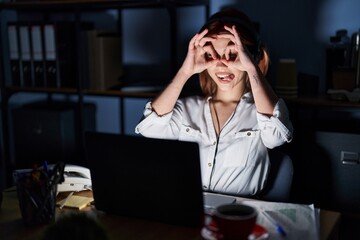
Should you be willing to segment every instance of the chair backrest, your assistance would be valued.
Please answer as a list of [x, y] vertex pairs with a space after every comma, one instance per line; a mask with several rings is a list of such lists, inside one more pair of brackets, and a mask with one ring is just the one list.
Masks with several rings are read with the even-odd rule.
[[269, 174], [265, 188], [260, 196], [261, 200], [274, 201], [285, 202], [290, 201], [291, 189], [293, 177], [293, 164], [292, 160], [289, 155], [279, 150], [275, 149], [269, 150], [269, 155], [271, 166]]

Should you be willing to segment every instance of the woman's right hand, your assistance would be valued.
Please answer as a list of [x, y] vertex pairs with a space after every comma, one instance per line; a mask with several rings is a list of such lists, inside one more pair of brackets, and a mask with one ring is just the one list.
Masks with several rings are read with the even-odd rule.
[[217, 58], [217, 54], [212, 45], [213, 44], [206, 44], [211, 42], [216, 39], [212, 37], [205, 37], [208, 31], [206, 28], [205, 30], [200, 33], [195, 34], [195, 35], [190, 41], [188, 47], [188, 52], [180, 70], [185, 74], [190, 77], [194, 74], [199, 73], [203, 71], [211, 66], [215, 64], [219, 61]]
[[201, 72], [220, 61], [217, 59], [217, 55], [211, 43], [215, 38], [205, 36], [209, 30], [205, 30], [200, 33], [195, 34], [195, 36], [190, 40], [188, 48], [188, 52], [186, 57], [181, 67], [172, 80], [162, 92], [153, 100], [151, 105], [153, 110], [158, 116], [162, 116], [172, 111], [175, 105], [177, 100], [180, 95], [184, 85], [190, 78], [193, 75]]

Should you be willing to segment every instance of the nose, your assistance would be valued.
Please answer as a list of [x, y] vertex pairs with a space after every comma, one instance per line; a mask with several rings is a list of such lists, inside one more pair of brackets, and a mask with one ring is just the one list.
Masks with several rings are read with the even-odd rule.
[[218, 67], [222, 67], [226, 66], [223, 62], [219, 60], [216, 65]]

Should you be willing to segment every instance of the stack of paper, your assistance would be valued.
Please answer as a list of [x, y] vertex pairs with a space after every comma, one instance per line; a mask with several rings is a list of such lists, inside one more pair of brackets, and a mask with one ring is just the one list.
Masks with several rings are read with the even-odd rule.
[[79, 196], [73, 195], [68, 198], [66, 198], [57, 202], [57, 203], [58, 206], [62, 206], [70, 208], [75, 208], [80, 210], [84, 208], [91, 203], [91, 202], [95, 200], [91, 197]]
[[[313, 240], [319, 239], [319, 220], [317, 216], [316, 210], [312, 204], [308, 205], [275, 202], [253, 201], [242, 201], [243, 204], [251, 205], [257, 209], [259, 214], [258, 216], [257, 223], [266, 228], [270, 235], [270, 239], [282, 239], [284, 234], [286, 235], [285, 239], [315, 239]], [[278, 231], [280, 226], [282, 231]]]

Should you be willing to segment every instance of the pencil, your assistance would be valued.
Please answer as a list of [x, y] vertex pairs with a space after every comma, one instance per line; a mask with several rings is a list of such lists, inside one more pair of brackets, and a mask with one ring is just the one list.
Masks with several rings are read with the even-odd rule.
[[70, 192], [68, 196], [66, 198], [62, 203], [59, 208], [62, 209], [65, 205], [66, 203], [70, 198], [73, 194], [75, 192]]

